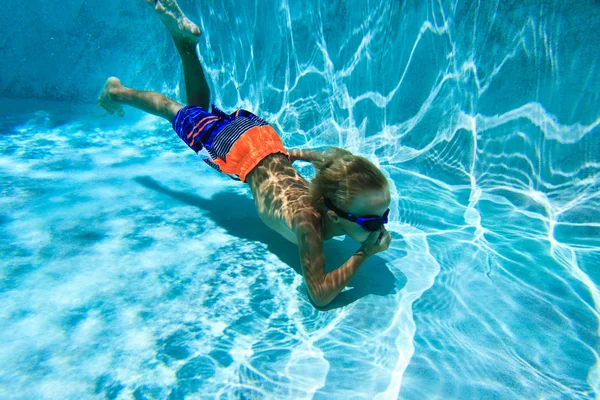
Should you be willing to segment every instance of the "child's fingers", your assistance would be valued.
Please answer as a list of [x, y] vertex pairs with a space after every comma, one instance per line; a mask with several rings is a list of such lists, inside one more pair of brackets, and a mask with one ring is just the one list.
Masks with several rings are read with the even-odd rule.
[[375, 231], [373, 232], [372, 232], [364, 243], [367, 245], [372, 245], [376, 243], [378, 239], [379, 235], [379, 231]]
[[391, 233], [390, 235], [389, 231], [383, 240], [384, 244], [386, 249], [389, 248], [389, 247], [391, 243]]
[[376, 242], [378, 238], [378, 232], [372, 232], [367, 239], [368, 243], [372, 244]]
[[382, 231], [378, 240], [379, 247], [383, 250], [384, 250], [390, 247], [389, 246], [391, 242], [391, 235], [390, 233], [386, 231], [384, 232]]

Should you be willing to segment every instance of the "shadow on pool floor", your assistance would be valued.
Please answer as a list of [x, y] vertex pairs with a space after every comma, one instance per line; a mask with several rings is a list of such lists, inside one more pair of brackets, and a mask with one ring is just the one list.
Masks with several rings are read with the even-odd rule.
[[[295, 270], [298, 274], [302, 274], [299, 255], [297, 246], [288, 241], [266, 226], [260, 219], [256, 211], [253, 201], [246, 197], [232, 192], [221, 192], [216, 194], [209, 200], [196, 195], [170, 189], [148, 176], [140, 176], [133, 179], [145, 187], [164, 194], [176, 200], [202, 209], [208, 212], [208, 217], [225, 230], [231, 235], [248, 240], [263, 242], [270, 252], [274, 254], [283, 262]], [[404, 288], [407, 278], [403, 275], [397, 279], [388, 268], [384, 259], [377, 256], [372, 256], [365, 261], [348, 285], [349, 289], [341, 293], [327, 306], [319, 309], [328, 310], [344, 306], [367, 295], [386, 296]], [[324, 249], [326, 256], [326, 271], [329, 272], [344, 264], [358, 248], [358, 244], [350, 239], [342, 241], [331, 240], [324, 242]], [[303, 295], [308, 295], [303, 285]], [[227, 213], [222, 212], [227, 209]]]

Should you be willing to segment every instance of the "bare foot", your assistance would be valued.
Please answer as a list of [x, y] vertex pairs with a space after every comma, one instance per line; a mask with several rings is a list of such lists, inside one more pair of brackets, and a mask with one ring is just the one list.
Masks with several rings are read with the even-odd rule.
[[113, 114], [116, 112], [119, 117], [124, 117], [124, 112], [122, 106], [116, 102], [112, 94], [111, 95], [111, 90], [122, 89], [126, 88], [121, 84], [119, 79], [115, 77], [111, 77], [107, 79], [98, 100], [98, 104], [105, 109], [111, 114]]
[[169, 31], [175, 40], [182, 39], [192, 40], [194, 43], [198, 42], [201, 32], [197, 25], [190, 21], [183, 13], [175, 0], [146, 0], [146, 3], [153, 8], [163, 23]]

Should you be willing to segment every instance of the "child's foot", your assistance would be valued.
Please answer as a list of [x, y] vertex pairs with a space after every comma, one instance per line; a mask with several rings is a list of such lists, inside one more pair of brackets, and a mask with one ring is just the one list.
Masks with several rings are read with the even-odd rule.
[[175, 40], [182, 39], [192, 40], [194, 43], [198, 42], [201, 32], [197, 25], [190, 21], [183, 13], [175, 0], [146, 0], [146, 3], [154, 9], [163, 23], [169, 31]]
[[98, 100], [98, 104], [105, 109], [111, 114], [113, 114], [116, 112], [119, 117], [124, 117], [124, 112], [122, 106], [116, 102], [113, 95], [116, 90], [125, 88], [121, 83], [119, 79], [115, 77], [111, 77], [107, 79]]

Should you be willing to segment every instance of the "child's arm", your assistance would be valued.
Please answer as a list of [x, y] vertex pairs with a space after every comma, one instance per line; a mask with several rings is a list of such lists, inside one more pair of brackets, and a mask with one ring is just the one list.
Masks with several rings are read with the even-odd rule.
[[310, 223], [308, 229], [302, 229], [297, 235], [298, 243], [300, 251], [302, 270], [309, 294], [312, 300], [318, 307], [322, 307], [328, 304], [343, 290], [365, 260], [369, 256], [362, 248], [358, 251], [345, 263], [337, 269], [329, 273], [325, 273], [325, 259], [322, 244], [322, 238], [319, 232], [310, 228]]
[[320, 160], [323, 152], [318, 150], [306, 149], [292, 149], [288, 151], [289, 158], [292, 163], [297, 160], [307, 161], [309, 162], [316, 161]]

